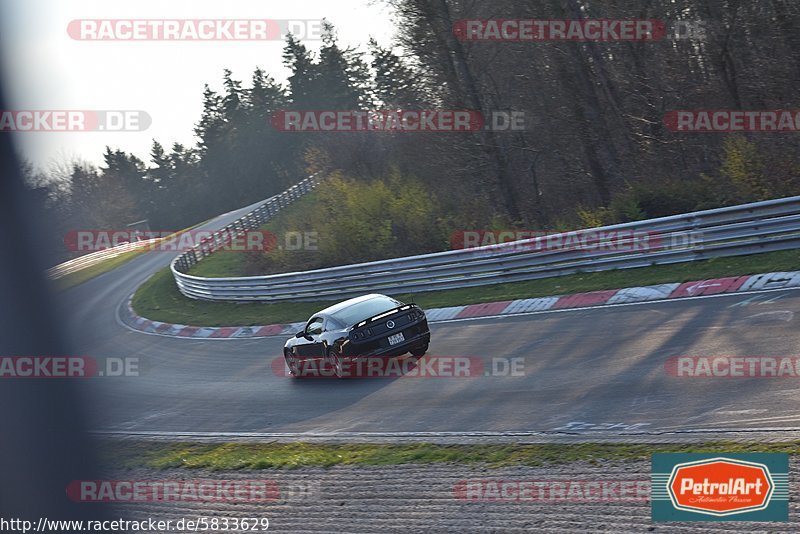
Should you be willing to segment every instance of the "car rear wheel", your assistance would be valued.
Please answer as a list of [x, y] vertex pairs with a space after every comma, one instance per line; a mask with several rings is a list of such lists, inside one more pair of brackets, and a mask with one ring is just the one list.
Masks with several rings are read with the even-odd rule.
[[429, 346], [428, 342], [424, 345], [413, 349], [409, 352], [415, 357], [422, 357], [427, 351], [429, 347]]
[[344, 361], [342, 355], [332, 348], [328, 348], [328, 361], [331, 362], [335, 376], [340, 379], [345, 378]]

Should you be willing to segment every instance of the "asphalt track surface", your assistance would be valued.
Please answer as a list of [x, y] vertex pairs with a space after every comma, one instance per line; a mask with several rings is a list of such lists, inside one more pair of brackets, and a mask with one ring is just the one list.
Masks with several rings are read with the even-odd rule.
[[[274, 370], [273, 359], [281, 357], [284, 338], [202, 340], [173, 338], [132, 331], [118, 321], [117, 310], [143, 281], [172, 260], [173, 253], [149, 252], [116, 269], [60, 294], [61, 311], [78, 354], [98, 358], [139, 358], [140, 376], [90, 378], [82, 382], [86, 408], [94, 430], [163, 435], [234, 433], [277, 433], [337, 436], [383, 433], [431, 436], [436, 433], [532, 433], [578, 435], [587, 438], [635, 434], [712, 433], [721, 437], [736, 431], [763, 431], [778, 437], [800, 428], [800, 378], [677, 378], [666, 373], [665, 362], [674, 356], [787, 356], [800, 354], [800, 333], [795, 312], [800, 308], [800, 291], [786, 290], [541, 313], [511, 317], [465, 320], [433, 324], [430, 355], [478, 358], [490, 370], [493, 358], [520, 359], [525, 363], [522, 376], [421, 377], [293, 380]], [[221, 216], [204, 225], [205, 230], [221, 227], [245, 213], [250, 207]]]

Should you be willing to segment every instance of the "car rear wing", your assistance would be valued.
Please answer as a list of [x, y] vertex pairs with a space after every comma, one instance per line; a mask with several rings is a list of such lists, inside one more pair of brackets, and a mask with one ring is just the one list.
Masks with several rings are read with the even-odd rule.
[[409, 304], [405, 304], [392, 309], [381, 313], [369, 318], [362, 321], [355, 325], [354, 328], [359, 328], [379, 319], [393, 315], [399, 312], [408, 310], [413, 309], [418, 309], [422, 311], [415, 303], [411, 303]]

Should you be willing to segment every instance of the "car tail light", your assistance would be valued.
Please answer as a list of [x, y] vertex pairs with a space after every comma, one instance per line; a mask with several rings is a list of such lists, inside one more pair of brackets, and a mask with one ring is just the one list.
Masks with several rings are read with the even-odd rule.
[[355, 330], [350, 332], [349, 336], [351, 340], [355, 341], [366, 338], [368, 334], [364, 331], [357, 331]]

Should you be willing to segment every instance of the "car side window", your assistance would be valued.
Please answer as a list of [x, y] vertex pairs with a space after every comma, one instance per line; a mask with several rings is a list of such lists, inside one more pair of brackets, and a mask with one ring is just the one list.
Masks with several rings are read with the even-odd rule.
[[342, 323], [336, 320], [332, 317], [329, 317], [326, 321], [324, 327], [324, 331], [340, 330], [346, 327]]
[[309, 322], [306, 329], [306, 333], [310, 335], [317, 335], [323, 333], [323, 318], [318, 317], [316, 318], [312, 318]]

